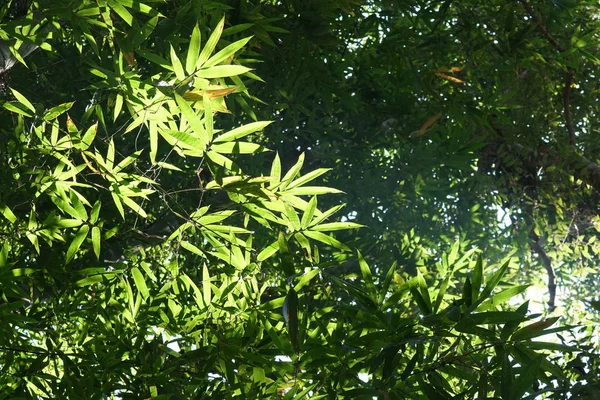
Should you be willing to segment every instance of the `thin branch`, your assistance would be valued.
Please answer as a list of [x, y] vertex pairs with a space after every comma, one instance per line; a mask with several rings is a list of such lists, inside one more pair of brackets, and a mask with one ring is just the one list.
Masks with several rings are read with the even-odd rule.
[[567, 129], [569, 136], [569, 145], [573, 148], [575, 145], [575, 136], [572, 118], [571, 111], [570, 103], [571, 99], [571, 89], [573, 82], [574, 71], [572, 67], [568, 67], [565, 77], [565, 81], [563, 91], [563, 104], [565, 120]]

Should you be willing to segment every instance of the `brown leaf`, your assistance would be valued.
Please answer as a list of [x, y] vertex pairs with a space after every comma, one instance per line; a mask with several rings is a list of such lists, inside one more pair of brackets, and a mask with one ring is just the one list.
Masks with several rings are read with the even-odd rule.
[[426, 133], [427, 130], [440, 118], [442, 114], [438, 113], [429, 118], [420, 128], [419, 130], [414, 133], [413, 137], [419, 137]]
[[123, 55], [129, 66], [132, 67], [135, 65], [135, 60], [134, 53], [132, 52], [123, 52]]
[[435, 75], [451, 82], [460, 84], [464, 83], [464, 81], [455, 77], [444, 74], [436, 71], [437, 72], [434, 72]]

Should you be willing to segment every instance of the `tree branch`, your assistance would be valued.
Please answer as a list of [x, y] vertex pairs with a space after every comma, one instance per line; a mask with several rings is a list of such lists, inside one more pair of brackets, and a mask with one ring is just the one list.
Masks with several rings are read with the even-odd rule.
[[[569, 137], [569, 144], [572, 148], [575, 144], [575, 135], [570, 108], [571, 94], [571, 87], [573, 83], [574, 69], [569, 66], [565, 74], [563, 93], [563, 104], [565, 121]], [[520, 0], [521, 3], [530, 16], [538, 23], [538, 28], [542, 34], [558, 52], [563, 53], [567, 50], [557, 41], [549, 31], [543, 22], [541, 18], [527, 1], [528, 0]]]
[[548, 256], [540, 243], [540, 239], [538, 235], [532, 230], [529, 235], [533, 241], [530, 246], [533, 251], [539, 256], [541, 262], [545, 269], [547, 273], [548, 279], [548, 287], [549, 295], [548, 306], [549, 312], [553, 312], [556, 307], [555, 303], [556, 293], [556, 277], [552, 265], [552, 261]]

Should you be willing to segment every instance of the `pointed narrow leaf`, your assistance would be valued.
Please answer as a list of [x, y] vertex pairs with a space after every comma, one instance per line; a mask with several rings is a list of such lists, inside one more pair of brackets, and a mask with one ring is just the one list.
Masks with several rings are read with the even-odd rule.
[[364, 259], [360, 251], [357, 251], [357, 255], [360, 269], [367, 291], [371, 296], [376, 297], [377, 295], [377, 291], [373, 281], [371, 271], [367, 263]]
[[201, 150], [204, 150], [206, 146], [211, 139], [211, 137], [205, 129], [199, 117], [195, 112], [189, 105], [186, 100], [182, 98], [179, 94], [175, 93], [175, 99], [185, 119], [190, 125], [190, 126], [201, 142], [200, 147]]
[[202, 284], [203, 288], [203, 299], [204, 303], [208, 306], [211, 302], [212, 300], [211, 285], [210, 277], [207, 265], [205, 263], [203, 266]]
[[278, 153], [276, 153], [275, 157], [272, 164], [270, 174], [271, 180], [269, 186], [270, 189], [277, 186], [280, 182], [281, 176], [281, 162]]
[[483, 263], [481, 255], [479, 255], [476, 262], [471, 281], [472, 298], [475, 302], [479, 297], [479, 293], [483, 282]]
[[311, 270], [303, 275], [302, 276], [294, 288], [297, 292], [299, 291], [306, 285], [317, 275], [321, 272], [316, 268]]
[[325, 234], [320, 232], [308, 231], [303, 231], [304, 235], [310, 238], [329, 245], [344, 251], [350, 251], [350, 248], [341, 242], [334, 238]]
[[312, 231], [322, 231], [320, 232], [334, 231], [350, 229], [355, 229], [364, 227], [364, 225], [359, 224], [351, 222], [335, 222], [331, 223], [327, 223], [318, 225], [311, 228]]
[[258, 254], [257, 259], [259, 261], [263, 261], [269, 258], [276, 253], [279, 249], [279, 245], [278, 241], [275, 241], [268, 246], [264, 249]]
[[196, 73], [196, 77], [209, 79], [219, 78], [230, 77], [243, 74], [251, 70], [251, 68], [239, 65], [217, 65], [219, 66], [214, 66], [207, 69], [202, 69]]
[[176, 76], [178, 80], [183, 81], [186, 77], [186, 75], [183, 67], [172, 45], [170, 47], [171, 66], [172, 66]]
[[296, 163], [286, 174], [281, 181], [281, 188], [282, 190], [286, 188], [298, 174], [303, 166], [305, 155], [303, 152], [299, 157]]
[[9, 222], [14, 223], [18, 220], [16, 217], [9, 207], [2, 203], [0, 203], [0, 212]]
[[99, 228], [95, 226], [92, 229], [91, 238], [94, 252], [98, 260], [100, 259], [100, 255], [101, 233], [100, 228]]
[[433, 308], [433, 312], [436, 313], [439, 309], [441, 305], [446, 292], [447, 288], [448, 287], [451, 274], [450, 273], [446, 275], [446, 276], [439, 288]]
[[545, 319], [528, 325], [516, 331], [511, 337], [512, 340], [524, 340], [533, 337], [540, 336], [537, 334], [549, 327], [558, 321], [561, 317], [553, 317], [551, 318]]
[[490, 295], [498, 284], [506, 272], [508, 268], [510, 261], [506, 261], [491, 278], [486, 284], [486, 285], [480, 296], [479, 301], [482, 301]]
[[186, 63], [185, 68], [188, 74], [191, 74], [195, 72], [197, 62], [199, 57], [201, 41], [201, 35], [200, 30], [198, 24], [196, 24], [192, 32], [188, 50], [186, 58]]
[[257, 121], [239, 127], [225, 133], [215, 138], [214, 141], [216, 143], [227, 142], [241, 138], [255, 132], [259, 131], [263, 129], [267, 126], [273, 122], [271, 121]]
[[209, 57], [213, 52], [221, 36], [225, 21], [224, 16], [219, 22], [210, 36], [204, 47], [201, 52], [196, 64], [197, 69], [203, 66], [203, 64], [207, 61]]
[[18, 101], [34, 113], [36, 112], [35, 107], [30, 103], [28, 99], [19, 92], [16, 90], [12, 88], [10, 88], [13, 94]]
[[532, 360], [527, 364], [522, 366], [521, 368], [519, 377], [515, 380], [512, 386], [510, 393], [510, 399], [514, 400], [518, 400], [522, 399], [525, 393], [529, 391], [531, 393], [536, 392], [532, 388], [534, 383], [536, 380], [541, 364], [543, 355], [539, 355]]
[[284, 320], [286, 324], [289, 337], [294, 352], [299, 353], [299, 325], [298, 314], [299, 310], [298, 303], [298, 298], [297, 294], [294, 289], [295, 288], [290, 288], [286, 297], [284, 301], [283, 308], [283, 314]]
[[[314, 215], [317, 205], [317, 197], [313, 196], [309, 202], [307, 207], [303, 214], [301, 221], [301, 227], [302, 229], [306, 229], [309, 225]], [[312, 229], [317, 231], [320, 229]]]
[[315, 170], [308, 173], [304, 175], [290, 183], [287, 187], [287, 189], [292, 189], [296, 187], [301, 186], [313, 180], [327, 172], [331, 170], [330, 168], [322, 168]]
[[64, 103], [48, 110], [44, 113], [43, 119], [46, 121], [50, 121], [55, 119], [59, 116], [67, 111], [73, 106], [74, 102], [67, 102], [69, 103]]
[[207, 68], [216, 65], [225, 60], [229, 58], [244, 46], [245, 46], [252, 37], [248, 37], [237, 41], [229, 45], [217, 53], [209, 59], [204, 63], [203, 67]]
[[133, 267], [131, 271], [134, 282], [138, 290], [141, 294], [144, 300], [148, 298], [149, 296], [149, 291], [146, 284], [145, 280], [141, 272], [137, 267]]
[[71, 261], [74, 257], [76, 253], [87, 236], [90, 228], [88, 225], [82, 225], [79, 229], [75, 235], [67, 251], [66, 258], [67, 263]]

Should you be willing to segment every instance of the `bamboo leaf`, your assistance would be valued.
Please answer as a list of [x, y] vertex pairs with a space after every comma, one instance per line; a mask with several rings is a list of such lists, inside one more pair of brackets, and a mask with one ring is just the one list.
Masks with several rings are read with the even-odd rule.
[[196, 69], [201, 68], [208, 59], [213, 52], [221, 36], [224, 26], [225, 20], [224, 16], [219, 22], [210, 36], [200, 55], [196, 63]]
[[237, 41], [229, 45], [217, 53], [205, 62], [202, 67], [206, 68], [211, 67], [218, 64], [223, 61], [231, 57], [239, 50], [247, 44], [252, 37], [248, 37]]
[[211, 79], [228, 77], [235, 76], [246, 73], [252, 69], [243, 66], [237, 65], [218, 65], [206, 69], [202, 69], [197, 72], [196, 76], [200, 78]]
[[192, 75], [195, 71], [197, 62], [199, 57], [201, 42], [201, 35], [200, 30], [198, 24], [196, 24], [192, 32], [188, 50], [186, 58], [186, 63], [185, 68], [188, 74]]
[[90, 227], [87, 225], [82, 225], [77, 232], [74, 237], [67, 251], [66, 256], [66, 262], [68, 263], [72, 260], [79, 249], [81, 245], [86, 238], [88, 234]]
[[183, 81], [186, 77], [186, 75], [183, 67], [172, 45], [170, 46], [170, 50], [171, 66], [172, 66], [176, 76], [179, 81]]
[[264, 129], [264, 128], [272, 123], [272, 121], [257, 121], [239, 127], [225, 133], [215, 138], [213, 142], [218, 143], [229, 142], [241, 138], [250, 134]]
[[131, 270], [133, 279], [136, 286], [141, 295], [144, 300], [148, 299], [149, 295], [149, 291], [145, 281], [144, 277], [141, 272], [137, 267], [133, 267]]

